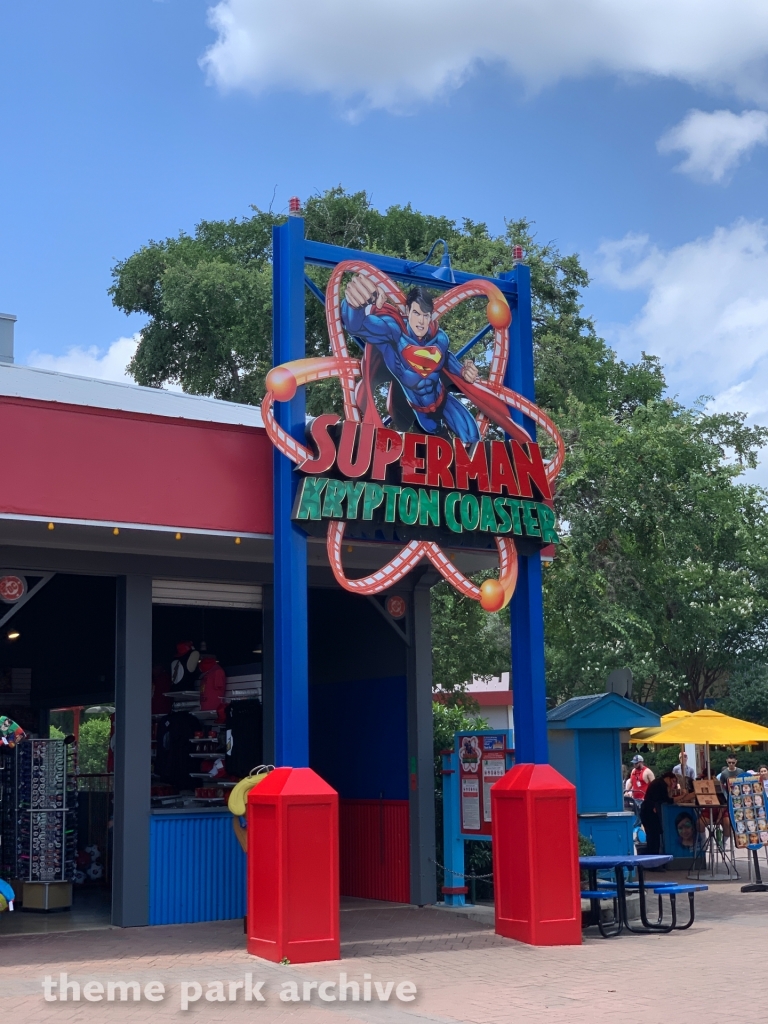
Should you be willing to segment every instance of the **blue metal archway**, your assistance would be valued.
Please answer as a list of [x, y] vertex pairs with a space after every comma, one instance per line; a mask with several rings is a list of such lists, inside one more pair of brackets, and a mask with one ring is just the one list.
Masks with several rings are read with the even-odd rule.
[[[309, 766], [307, 599], [307, 536], [290, 521], [298, 480], [292, 463], [276, 449], [274, 455], [274, 634], [275, 764], [296, 767]], [[362, 258], [393, 278], [411, 284], [445, 289], [450, 285], [433, 274], [434, 267], [376, 254], [343, 248], [305, 239], [303, 218], [291, 215], [285, 224], [273, 229], [273, 366], [305, 357], [305, 294], [308, 286], [322, 302], [323, 295], [304, 273], [307, 263], [331, 269], [343, 261]], [[510, 607], [511, 623], [511, 654], [517, 763], [548, 763], [545, 684], [541, 557], [537, 554], [520, 555], [517, 585]], [[506, 274], [492, 280], [508, 300], [513, 315], [510, 331], [510, 355], [504, 385], [533, 401], [534, 389], [530, 270], [525, 264], [517, 264]], [[302, 388], [291, 401], [276, 403], [275, 416], [281, 427], [298, 439], [305, 440], [305, 400]], [[535, 437], [535, 424], [515, 410], [511, 415]], [[475, 280], [480, 276], [454, 270], [456, 284]]]

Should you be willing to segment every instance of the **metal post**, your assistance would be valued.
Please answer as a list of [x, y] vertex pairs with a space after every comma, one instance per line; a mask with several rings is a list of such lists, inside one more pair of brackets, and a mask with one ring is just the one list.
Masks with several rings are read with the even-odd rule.
[[151, 762], [152, 630], [152, 581], [149, 577], [123, 576], [117, 578], [116, 609], [115, 739], [114, 814], [112, 908], [112, 924], [123, 927], [148, 925], [149, 921], [150, 810]]
[[[299, 478], [293, 473], [293, 464], [275, 448], [274, 457], [274, 706], [275, 764], [279, 766], [309, 767], [308, 703], [307, 574], [307, 540], [305, 534], [293, 525], [290, 517]], [[292, 215], [286, 223], [273, 229], [273, 365], [305, 357], [304, 220]], [[305, 431], [305, 400], [302, 388], [290, 402], [275, 403], [275, 416], [279, 425], [298, 439], [303, 439]]]
[[432, 701], [432, 673], [430, 587], [434, 579], [431, 572], [417, 584], [412, 594], [410, 607], [412, 644], [408, 649], [407, 691], [408, 717], [410, 860], [410, 902], [418, 905], [433, 904], [436, 898], [435, 834]]
[[[541, 558], [537, 553], [520, 557], [517, 586], [510, 605], [513, 706], [516, 752], [516, 763], [548, 763], [548, 756]], [[515, 269], [518, 291], [518, 299], [510, 330], [510, 356], [504, 384], [528, 398], [535, 400], [534, 386], [530, 267], [520, 264]], [[532, 420], [517, 413], [512, 414], [535, 438], [535, 426]]]
[[[454, 742], [454, 748], [451, 753], [442, 755], [443, 771], [443, 861], [445, 869], [443, 887], [448, 889], [465, 887], [465, 847], [460, 825], [460, 786], [458, 753]], [[446, 906], [464, 906], [466, 902], [464, 893], [447, 893], [442, 894]]]
[[266, 583], [262, 588], [262, 694], [263, 716], [263, 759], [266, 764], [273, 764], [275, 760], [275, 706], [274, 675], [274, 587]]

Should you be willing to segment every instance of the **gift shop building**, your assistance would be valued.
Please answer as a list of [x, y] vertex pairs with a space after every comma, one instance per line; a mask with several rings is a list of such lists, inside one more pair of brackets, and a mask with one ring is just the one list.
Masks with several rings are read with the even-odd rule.
[[[74, 844], [59, 880], [73, 884], [72, 911], [87, 903], [120, 927], [240, 917], [245, 910], [245, 862], [225, 803], [229, 787], [260, 763], [312, 768], [340, 794], [340, 894], [418, 904], [436, 901], [430, 588], [444, 579], [491, 610], [510, 602], [517, 760], [547, 762], [540, 551], [555, 539], [549, 482], [554, 470], [531, 440], [545, 425], [533, 403], [529, 272], [521, 263], [495, 281], [350, 251], [306, 240], [301, 217], [292, 217], [275, 235], [275, 356], [262, 408], [15, 366], [8, 327], [0, 360], [0, 429], [5, 440], [0, 497], [0, 600], [0, 709], [32, 736], [47, 737], [52, 712], [69, 708], [81, 724], [91, 714], [112, 717], [109, 770], [78, 781]], [[488, 300], [488, 333], [495, 341], [486, 384], [441, 353], [438, 318], [468, 296]], [[24, 882], [23, 850], [12, 807], [22, 806], [20, 763], [12, 750], [0, 754], [4, 825], [2, 877]], [[325, 301], [334, 356], [324, 361], [304, 359], [304, 302]], [[330, 413], [306, 424], [302, 386], [326, 375], [340, 378], [345, 415]], [[374, 408], [375, 392], [387, 370], [394, 402], [388, 416]], [[481, 593], [468, 578], [484, 568], [499, 574]], [[311, 266], [332, 273], [323, 292], [307, 273]], [[436, 401], [421, 403], [421, 380], [435, 386]], [[422, 297], [408, 301], [414, 288], [438, 296], [431, 311]], [[355, 336], [367, 354], [359, 360], [345, 344]], [[432, 365], [441, 361], [446, 377], [432, 380]], [[486, 441], [486, 422], [501, 429]], [[391, 362], [390, 338], [401, 362]]]

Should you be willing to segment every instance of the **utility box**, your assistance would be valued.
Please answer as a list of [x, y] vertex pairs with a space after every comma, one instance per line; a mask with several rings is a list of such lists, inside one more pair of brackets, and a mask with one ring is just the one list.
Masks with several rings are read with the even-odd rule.
[[492, 789], [493, 858], [495, 901], [495, 929], [498, 934], [536, 946], [574, 945], [582, 942], [580, 887], [575, 787], [549, 765], [520, 764], [513, 767]]
[[340, 959], [339, 880], [339, 822], [337, 793], [310, 768], [276, 768], [249, 793], [247, 812], [248, 847], [247, 948], [249, 953], [274, 962], [287, 958], [292, 964]]
[[629, 855], [634, 852], [632, 833], [635, 817], [633, 812], [624, 810], [624, 800], [621, 755], [621, 734], [633, 728], [657, 728], [661, 720], [657, 714], [615, 693], [610, 692], [576, 697], [551, 710], [547, 715], [550, 764], [576, 786], [579, 832], [593, 840], [598, 856]]

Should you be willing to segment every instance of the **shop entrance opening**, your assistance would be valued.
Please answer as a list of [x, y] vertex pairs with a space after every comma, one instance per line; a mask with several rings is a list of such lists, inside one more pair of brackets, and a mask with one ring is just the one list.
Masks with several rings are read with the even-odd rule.
[[[107, 926], [111, 918], [113, 774], [109, 751], [114, 694], [115, 650], [115, 580], [110, 577], [41, 573], [22, 576], [31, 590], [42, 580], [32, 597], [5, 623], [0, 636], [0, 711], [17, 721], [31, 739], [14, 748], [0, 747], [0, 804], [2, 877], [9, 879], [17, 896], [14, 915], [6, 914], [0, 923], [3, 933], [61, 930]], [[51, 854], [43, 865], [36, 851], [48, 848]], [[33, 813], [32, 805], [50, 809]]]

